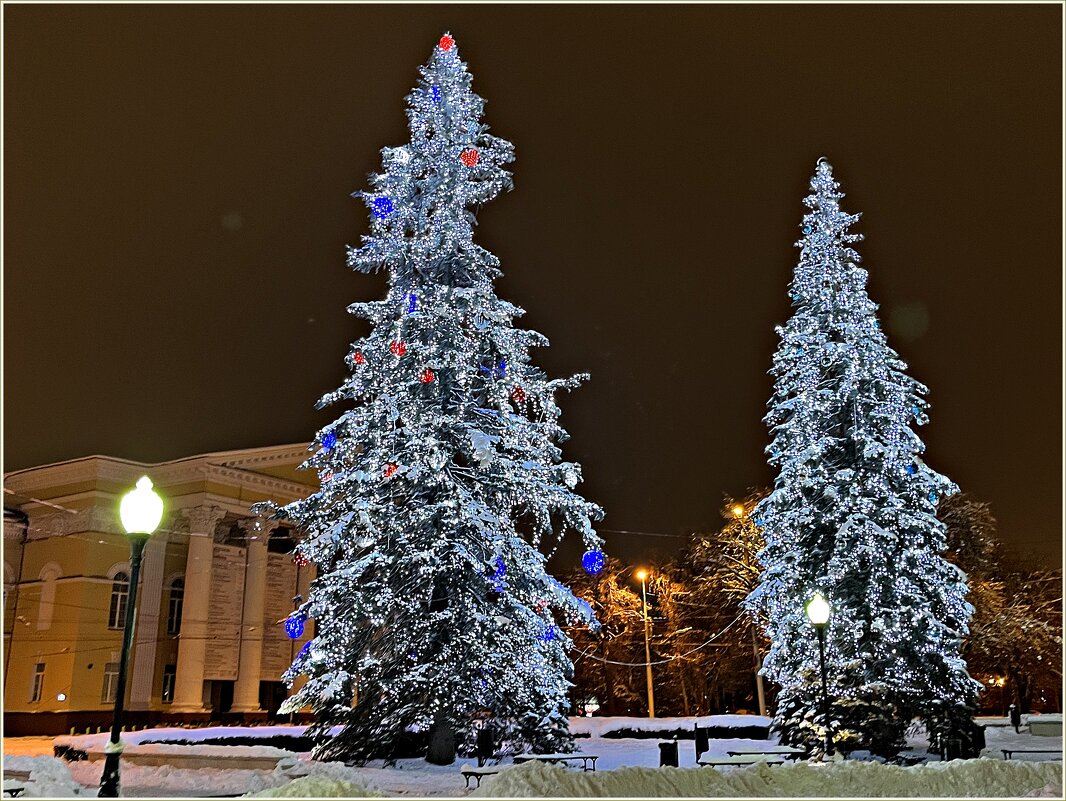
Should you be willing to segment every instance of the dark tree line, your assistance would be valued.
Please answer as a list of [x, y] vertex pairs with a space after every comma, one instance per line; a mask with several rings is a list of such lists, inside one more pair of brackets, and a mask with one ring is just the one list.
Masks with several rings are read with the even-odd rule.
[[[725, 522], [715, 531], [695, 534], [673, 560], [650, 567], [647, 584], [656, 713], [659, 717], [760, 711], [757, 660], [768, 648], [760, 624], [741, 610], [741, 602], [755, 586], [761, 569], [756, 558], [764, 540], [750, 513], [767, 491], [758, 489], [741, 498], [727, 498], [720, 511]], [[966, 572], [970, 589], [967, 600], [976, 608], [963, 652], [972, 675], [986, 686], [978, 702], [985, 714], [1004, 714], [1009, 703], [1017, 703], [1023, 712], [1061, 709], [1062, 653], [1062, 570], [1040, 566], [1035, 559], [1009, 554], [998, 539], [995, 520], [987, 504], [962, 493], [940, 501], [937, 516], [948, 526], [948, 559]], [[612, 558], [597, 577], [580, 572], [569, 578], [574, 593], [590, 602], [602, 626], [598, 633], [577, 627], [569, 632], [575, 643], [574, 709], [579, 711], [594, 698], [602, 715], [647, 715], [642, 589], [631, 568]], [[775, 687], [765, 682], [765, 707], [772, 712]]]

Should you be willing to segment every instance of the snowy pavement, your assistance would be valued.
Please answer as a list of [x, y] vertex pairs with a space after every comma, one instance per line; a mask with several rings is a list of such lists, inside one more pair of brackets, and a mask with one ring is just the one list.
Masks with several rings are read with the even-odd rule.
[[[280, 751], [269, 746], [232, 747], [233, 753], [252, 750], [286, 755], [274, 771], [216, 767], [194, 769], [123, 764], [122, 794], [131, 797], [206, 797], [265, 792], [301, 797], [351, 796], [462, 797], [468, 795], [514, 795], [731, 796], [787, 795], [798, 796], [1019, 796], [1029, 793], [1062, 798], [1062, 756], [1019, 753], [1020, 758], [1004, 763], [1001, 748], [1062, 748], [1062, 737], [1036, 737], [999, 724], [986, 728], [986, 759], [928, 764], [911, 769], [854, 760], [841, 764], [715, 769], [695, 767], [694, 740], [679, 740], [679, 769], [658, 769], [660, 738], [618, 739], [600, 736], [578, 738], [579, 751], [600, 756], [595, 775], [576, 768], [531, 765], [515, 767], [505, 758], [503, 774], [484, 779], [481, 791], [467, 790], [458, 768], [475, 761], [460, 759], [451, 766], [433, 766], [420, 759], [399, 760], [396, 766], [385, 768], [380, 760], [361, 767], [310, 761], [309, 755]], [[48, 757], [56, 741], [90, 751], [102, 746], [106, 735], [52, 738], [9, 738], [4, 740], [5, 767], [36, 771], [25, 797], [63, 797], [95, 794], [103, 762], [61, 762]], [[201, 740], [221, 736], [255, 737], [302, 734], [302, 727], [215, 728], [211, 729], [156, 729], [123, 735], [131, 750], [186, 752], [224, 762], [225, 747], [201, 745], [139, 745], [149, 739]], [[573, 731], [601, 734], [636, 728], [660, 731], [691, 729], [694, 719], [573, 719]], [[768, 740], [711, 739], [709, 754], [725, 756], [728, 750], [766, 747]], [[761, 720], [753, 716], [734, 716], [737, 722], [700, 717], [700, 725], [746, 726]], [[908, 742], [908, 752], [916, 756], [926, 755], [925, 735], [914, 735]], [[998, 724], [1004, 721], [984, 719], [983, 723]]]

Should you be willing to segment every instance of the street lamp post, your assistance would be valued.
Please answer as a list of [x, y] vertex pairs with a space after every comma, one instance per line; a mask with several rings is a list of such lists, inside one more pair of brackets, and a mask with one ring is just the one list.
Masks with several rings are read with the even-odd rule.
[[[753, 662], [759, 714], [763, 716], [767, 715], [767, 710], [763, 678], [761, 674], [762, 662], [762, 657], [760, 653], [755, 619], [751, 623], [751, 635], [754, 661]], [[750, 526], [755, 524], [748, 519], [748, 513], [746, 507], [742, 504], [738, 503], [733, 505], [732, 510], [733, 517], [745, 524], [746, 534], [750, 532]], [[743, 556], [743, 566], [747, 572], [746, 576], [750, 577], [754, 567], [749, 560], [753, 552], [748, 548], [744, 548], [742, 552]], [[757, 567], [754, 571], [754, 575], [758, 575]]]
[[825, 658], [825, 634], [831, 611], [829, 605], [820, 593], [816, 592], [806, 606], [806, 612], [809, 619], [818, 636], [822, 697], [822, 706], [825, 743], [825, 753], [828, 757], [833, 754], [832, 738], [830, 732], [829, 707], [827, 691], [827, 676]]
[[120, 502], [120, 518], [131, 548], [129, 587], [126, 604], [123, 637], [110, 738], [105, 748], [106, 757], [98, 797], [119, 797], [120, 785], [120, 755], [123, 749], [120, 737], [124, 707], [127, 670], [135, 620], [135, 612], [140, 566], [145, 545], [161, 521], [163, 510], [163, 501], [153, 489], [151, 480], [146, 475], [137, 482], [136, 488], [125, 495]]
[[650, 641], [649, 620], [646, 593], [646, 580], [649, 572], [640, 568], [634, 575], [641, 581], [642, 591], [645, 649], [646, 655], [646, 675], [649, 718], [655, 718], [654, 694], [650, 653]]

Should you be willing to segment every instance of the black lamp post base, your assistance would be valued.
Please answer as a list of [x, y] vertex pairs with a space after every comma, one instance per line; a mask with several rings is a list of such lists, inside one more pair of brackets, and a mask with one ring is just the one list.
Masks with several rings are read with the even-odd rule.
[[98, 797], [117, 798], [120, 794], [120, 777], [119, 768], [120, 752], [110, 752], [106, 754], [105, 763], [98, 794]]

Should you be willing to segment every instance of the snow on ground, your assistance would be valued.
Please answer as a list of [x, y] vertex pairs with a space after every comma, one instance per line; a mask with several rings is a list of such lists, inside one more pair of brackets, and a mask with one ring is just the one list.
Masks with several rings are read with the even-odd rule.
[[745, 797], [1015, 797], [1033, 793], [1052, 793], [1062, 798], [1062, 763], [1033, 763], [980, 759], [926, 764], [908, 768], [871, 762], [843, 761], [831, 764], [799, 763], [774, 766], [763, 764], [723, 769], [699, 768], [652, 768], [628, 767], [610, 771], [587, 773], [549, 765], [533, 764], [512, 768], [487, 780], [471, 795], [493, 797]]
[[[985, 759], [928, 764], [908, 769], [855, 760], [836, 765], [792, 765], [727, 769], [695, 768], [694, 740], [679, 740], [679, 769], [658, 768], [660, 738], [618, 739], [601, 736], [623, 729], [659, 731], [690, 730], [696, 719], [573, 718], [572, 730], [596, 734], [575, 741], [580, 752], [599, 755], [596, 773], [583, 774], [580, 769], [534, 765], [515, 767], [505, 758], [501, 775], [484, 778], [480, 795], [612, 795], [658, 797], [666, 795], [906, 796], [1013, 796], [1062, 797], [1062, 755], [1019, 754], [1004, 763], [1001, 748], [1062, 749], [1062, 737], [1034, 737], [1024, 728], [1017, 734], [1003, 718], [981, 719], [987, 726]], [[433, 766], [420, 759], [399, 760], [395, 767], [385, 767], [380, 760], [358, 767], [311, 761], [308, 754], [294, 754], [267, 746], [144, 745], [145, 740], [201, 740], [228, 737], [301, 736], [304, 726], [153, 729], [122, 735], [129, 748], [207, 754], [267, 751], [284, 756], [275, 770], [157, 767], [122, 764], [122, 795], [137, 797], [197, 797], [261, 793], [277, 797], [370, 797], [374, 796], [461, 797], [470, 794], [458, 769], [475, 761], [461, 758], [452, 766]], [[26, 791], [28, 797], [71, 797], [77, 792], [94, 796], [104, 762], [63, 762], [38, 756], [31, 788]], [[22, 771], [16, 754], [48, 754], [53, 742], [85, 750], [102, 749], [107, 734], [53, 738], [9, 738], [4, 740], [5, 766]], [[728, 750], [767, 747], [773, 740], [710, 739], [710, 754], [725, 756]], [[766, 720], [753, 716], [713, 716], [698, 718], [700, 726], [740, 727]], [[909, 736], [907, 754], [926, 757], [927, 741], [923, 733]]]
[[60, 797], [71, 797], [79, 795], [96, 795], [85, 791], [73, 777], [64, 763], [49, 756], [8, 756], [5, 752], [3, 766], [6, 770], [30, 772], [29, 781], [15, 780], [4, 780], [4, 789], [5, 793], [15, 786], [25, 786], [21, 797], [37, 797], [41, 798]]

